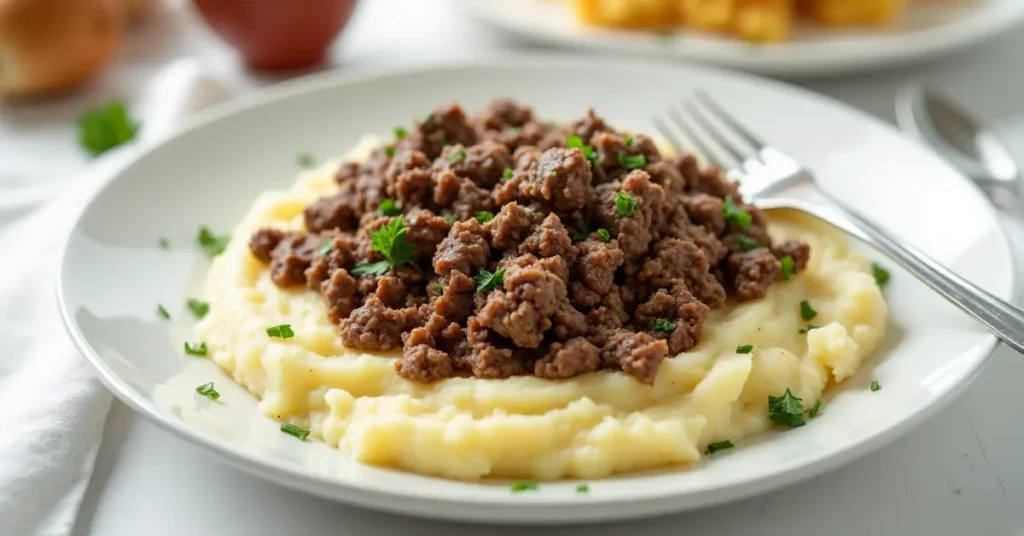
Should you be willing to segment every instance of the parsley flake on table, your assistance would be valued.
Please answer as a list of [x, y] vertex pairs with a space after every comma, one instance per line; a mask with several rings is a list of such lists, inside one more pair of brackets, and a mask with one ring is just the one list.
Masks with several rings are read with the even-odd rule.
[[184, 344], [184, 351], [187, 355], [200, 356], [206, 356], [208, 352], [207, 346], [205, 342], [202, 342], [195, 346], [191, 345], [186, 341]]
[[301, 428], [290, 423], [285, 423], [280, 426], [280, 431], [293, 436], [305, 442], [310, 434], [310, 431]]
[[310, 153], [298, 153], [296, 158], [298, 166], [303, 169], [308, 169], [314, 167], [316, 163], [315, 157]]
[[610, 233], [607, 229], [601, 228], [596, 231], [596, 232], [605, 242], [609, 242], [611, 239], [611, 235]]
[[210, 382], [196, 387], [195, 391], [199, 394], [208, 398], [212, 400], [217, 400], [220, 398], [220, 394], [214, 387], [214, 382]]
[[494, 219], [494, 214], [488, 211], [477, 211], [474, 216], [480, 223], [486, 223]]
[[724, 440], [722, 441], [716, 442], [708, 444], [706, 453], [707, 452], [708, 455], [712, 455], [720, 451], [729, 449], [734, 448], [734, 444], [729, 440]]
[[751, 353], [754, 347], [753, 345], [743, 345], [737, 346], [736, 351], [736, 353], [741, 354], [747, 354]]
[[196, 317], [200, 319], [204, 318], [209, 311], [209, 303], [193, 298], [189, 298], [186, 303], [187, 306]]
[[120, 102], [114, 102], [83, 112], [77, 119], [79, 145], [93, 156], [98, 156], [109, 150], [126, 143], [133, 139], [138, 132], [139, 124], [133, 121], [129, 116], [124, 103]]
[[813, 418], [817, 416], [821, 407], [822, 403], [821, 399], [818, 399], [814, 405], [807, 413], [808, 417]]
[[652, 331], [657, 332], [672, 333], [676, 328], [676, 324], [664, 318], [655, 318], [652, 323]]
[[813, 319], [817, 316], [817, 312], [813, 309], [807, 300], [804, 300], [799, 303], [801, 318], [805, 321], [809, 321]]
[[793, 258], [790, 256], [785, 256], [780, 259], [781, 269], [781, 273], [783, 280], [790, 280], [793, 274], [794, 262]]
[[737, 235], [737, 243], [740, 251], [745, 252], [761, 248], [765, 247], [756, 241], [744, 235]]
[[477, 284], [477, 290], [480, 292], [486, 292], [503, 285], [504, 277], [506, 270], [503, 268], [497, 270], [493, 273], [485, 269], [481, 269], [474, 278]]
[[575, 491], [578, 494], [585, 494], [589, 493], [589, 485], [587, 484], [581, 484], [576, 486]]
[[197, 242], [210, 256], [216, 256], [224, 252], [229, 243], [230, 235], [216, 235], [208, 228], [203, 226], [199, 228], [197, 235]]
[[526, 491], [535, 491], [539, 490], [539, 484], [535, 481], [519, 481], [521, 482], [516, 482], [511, 485], [510, 490], [515, 493]]
[[722, 208], [722, 214], [726, 223], [730, 223], [734, 224], [741, 230], [747, 230], [752, 224], [752, 217], [750, 213], [742, 209], [736, 205], [732, 196], [726, 196]]
[[394, 136], [396, 140], [401, 140], [405, 138], [408, 132], [404, 127], [398, 126], [393, 128]]
[[504, 169], [502, 173], [502, 179], [505, 180], [511, 179], [513, 175], [513, 172], [511, 168], [504, 168]]
[[619, 191], [616, 196], [616, 208], [619, 215], [624, 216], [631, 216], [635, 211], [637, 204], [637, 200], [631, 195], [625, 192]]
[[447, 158], [449, 162], [455, 162], [463, 160], [467, 157], [467, 153], [463, 149], [459, 149], [452, 152]]
[[593, 147], [585, 144], [580, 136], [573, 134], [566, 137], [566, 146], [571, 149], [579, 149], [583, 154], [586, 159], [592, 166], [596, 166], [598, 164], [599, 156]]
[[774, 422], [791, 427], [798, 427], [806, 424], [803, 415], [804, 410], [801, 398], [794, 396], [791, 392], [788, 387], [782, 396], [778, 397], [768, 396], [768, 418]]
[[169, 313], [162, 305], [158, 304], [157, 307], [157, 314], [161, 317], [167, 320], [168, 320], [172, 319]]
[[162, 249], [169, 249], [171, 246], [170, 240], [164, 237], [160, 237], [159, 239], [158, 237], [158, 246]]
[[281, 324], [283, 325], [274, 326], [266, 328], [266, 332], [268, 336], [283, 339], [291, 338], [294, 337], [294, 332], [290, 324]]
[[380, 275], [386, 273], [388, 269], [393, 269], [413, 261], [415, 251], [414, 246], [406, 240], [407, 229], [402, 218], [394, 218], [377, 230], [370, 232], [372, 250], [381, 253], [386, 260], [372, 263], [361, 263], [355, 266], [353, 273], [357, 275], [365, 275], [369, 274]]
[[618, 162], [620, 166], [628, 170], [640, 169], [647, 165], [646, 157], [642, 154], [629, 155], [624, 153], [619, 153], [618, 158]]
[[872, 273], [877, 285], [880, 287], [885, 287], [889, 281], [891, 277], [890, 272], [877, 263], [872, 263]]
[[397, 216], [401, 214], [401, 209], [392, 198], [384, 198], [381, 202], [378, 208], [378, 214], [385, 216]]
[[880, 384], [877, 381], [873, 380], [870, 385], [870, 390], [873, 392], [879, 391], [881, 388]]

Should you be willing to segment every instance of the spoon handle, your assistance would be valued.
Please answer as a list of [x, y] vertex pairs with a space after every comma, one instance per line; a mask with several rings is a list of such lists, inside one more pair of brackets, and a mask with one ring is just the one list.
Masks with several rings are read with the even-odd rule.
[[838, 200], [829, 196], [838, 209], [869, 238], [877, 248], [893, 259], [905, 269], [957, 306], [984, 324], [1004, 342], [1018, 352], [1024, 353], [1024, 310], [1013, 305], [991, 294], [959, 276], [913, 246], [906, 244]]

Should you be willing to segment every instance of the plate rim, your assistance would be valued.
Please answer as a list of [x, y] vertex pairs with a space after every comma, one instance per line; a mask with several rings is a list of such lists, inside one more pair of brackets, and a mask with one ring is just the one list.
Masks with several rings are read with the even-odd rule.
[[[399, 77], [436, 68], [469, 70], [496, 67], [493, 56], [377, 66], [351, 71], [329, 71], [301, 77], [243, 95], [196, 114], [168, 136], [141, 140], [129, 156], [111, 169], [82, 198], [62, 243], [55, 288], [62, 324], [80, 352], [90, 364], [106, 388], [128, 406], [164, 430], [222, 458], [232, 466], [291, 489], [373, 509], [437, 519], [457, 519], [488, 523], [540, 524], [594, 522], [613, 519], [622, 520], [660, 514], [686, 511], [738, 500], [803, 481], [850, 463], [897, 439], [949, 405], [971, 385], [991, 357], [1000, 341], [991, 333], [984, 334], [984, 344], [978, 347], [979, 362], [974, 369], [933, 403], [912, 414], [902, 422], [828, 456], [807, 458], [799, 468], [789, 468], [709, 490], [648, 493], [633, 493], [628, 497], [589, 495], [585, 497], [541, 496], [517, 496], [514, 502], [505, 497], [482, 495], [471, 500], [434, 495], [405, 488], [372, 485], [364, 482], [355, 484], [306, 472], [223, 444], [212, 436], [162, 413], [154, 403], [138, 392], [108, 366], [91, 345], [69, 311], [64, 288], [69, 248], [83, 217], [100, 194], [117, 181], [124, 171], [165, 143], [218, 120], [272, 102], [333, 87], [343, 86], [380, 78]], [[860, 119], [895, 132], [891, 125], [836, 99], [794, 85], [743, 72], [705, 65], [692, 65], [685, 68], [748, 83], [764, 84], [853, 113]], [[583, 61], [606, 67], [665, 68], [664, 62], [632, 59], [583, 58], [570, 54], [519, 53], [502, 55], [499, 67], [522, 68]], [[994, 221], [1000, 238], [1009, 255], [1008, 298], [1017, 295], [1016, 262], [1008, 236], [996, 217], [997, 211], [990, 204], [985, 206]], [[446, 515], [442, 506], [471, 504], [479, 509]], [[606, 507], [611, 505], [630, 505], [629, 513]], [[970, 185], [970, 181], [950, 165], [943, 163]], [[686, 499], [686, 505], [674, 504], [681, 497]]]
[[[638, 45], [622, 39], [607, 40], [608, 35], [626, 32], [609, 28], [596, 28], [591, 35], [552, 33], [538, 27], [508, 23], [485, 5], [492, 0], [456, 0], [456, 4], [473, 20], [497, 30], [551, 45], [561, 46], [583, 51], [596, 51], [654, 58], [670, 61], [698, 62], [770, 76], [808, 77], [819, 76], [832, 76], [876, 71], [927, 59], [942, 53], [960, 51], [1003, 35], [1015, 27], [1024, 23], [1024, 4], [1006, 3], [1010, 14], [995, 12], [960, 23], [883, 36], [872, 36], [873, 40], [883, 40], [877, 45], [889, 47], [890, 53], [869, 55], [845, 52], [839, 57], [781, 58], [774, 52], [766, 54], [748, 54], [749, 60], [726, 49], [718, 48], [695, 52], [676, 46], [671, 47]], [[783, 42], [785, 46], [794, 47], [803, 46], [792, 42]], [[815, 43], [806, 43], [809, 49]]]

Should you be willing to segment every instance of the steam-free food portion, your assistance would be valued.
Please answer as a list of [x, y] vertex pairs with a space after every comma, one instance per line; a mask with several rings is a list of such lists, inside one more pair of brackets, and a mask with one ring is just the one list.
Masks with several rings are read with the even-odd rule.
[[800, 426], [811, 409], [829, 384], [851, 376], [884, 335], [887, 310], [867, 262], [830, 229], [793, 213], [768, 216], [746, 201], [720, 171], [701, 167], [692, 155], [665, 155], [649, 136], [614, 128], [593, 111], [561, 126], [539, 119], [529, 107], [501, 98], [471, 117], [456, 105], [441, 106], [382, 144], [370, 138], [344, 160], [303, 172], [292, 189], [262, 194], [213, 264], [207, 281], [208, 312], [197, 330], [211, 357], [258, 397], [264, 412], [347, 452], [356, 460], [460, 479], [594, 477], [698, 460], [706, 449], [717, 450], [778, 423]]

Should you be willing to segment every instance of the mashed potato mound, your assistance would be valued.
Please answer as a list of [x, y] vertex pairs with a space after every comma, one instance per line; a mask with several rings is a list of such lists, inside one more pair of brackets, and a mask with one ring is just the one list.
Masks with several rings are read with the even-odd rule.
[[[259, 407], [268, 417], [299, 426], [360, 462], [395, 467], [418, 473], [467, 480], [495, 477], [547, 480], [569, 477], [592, 479], [612, 474], [698, 461], [710, 442], [738, 440], [768, 430], [767, 400], [789, 389], [810, 407], [830, 384], [849, 378], [879, 345], [885, 333], [888, 310], [864, 256], [850, 249], [836, 230], [798, 213], [773, 212], [770, 230], [773, 240], [798, 240], [810, 243], [812, 254], [806, 272], [773, 286], [764, 299], [739, 305], [730, 303], [711, 314], [699, 346], [662, 363], [653, 386], [645, 385], [623, 372], [600, 371], [557, 382], [528, 375], [499, 380], [454, 377], [432, 384], [417, 384], [400, 378], [392, 365], [400, 353], [372, 354], [343, 347], [318, 293], [302, 288], [284, 290], [271, 283], [267, 267], [251, 256], [245, 238], [262, 226], [301, 230], [303, 207], [336, 188], [332, 176], [336, 161], [304, 173], [290, 190], [263, 193], [234, 231], [230, 247], [213, 261], [205, 287], [211, 310], [197, 328], [199, 340], [206, 342], [213, 360], [261, 400]], [[267, 337], [266, 327], [290, 323], [296, 336], [284, 340]], [[801, 319], [800, 302], [806, 299], [818, 313], [811, 323], [821, 327], [801, 334], [809, 323]], [[754, 345], [751, 353], [736, 353], [739, 345]]]

